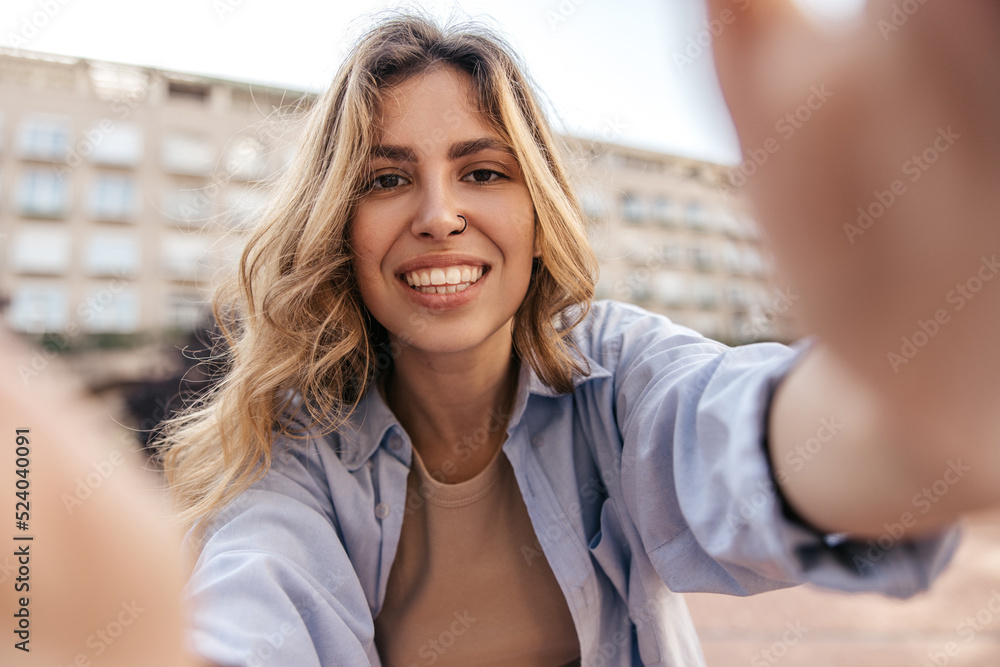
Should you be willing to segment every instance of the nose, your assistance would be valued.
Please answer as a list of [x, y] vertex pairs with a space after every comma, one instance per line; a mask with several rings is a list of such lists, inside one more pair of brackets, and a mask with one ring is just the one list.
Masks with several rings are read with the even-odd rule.
[[411, 231], [416, 237], [432, 240], [444, 240], [449, 236], [464, 231], [465, 223], [459, 216], [460, 212], [454, 194], [446, 184], [438, 184], [431, 187], [425, 187], [419, 208], [414, 216], [411, 226]]

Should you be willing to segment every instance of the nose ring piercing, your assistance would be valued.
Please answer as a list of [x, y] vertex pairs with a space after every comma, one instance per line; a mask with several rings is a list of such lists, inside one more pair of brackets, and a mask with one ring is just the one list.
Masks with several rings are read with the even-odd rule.
[[461, 230], [452, 231], [451, 234], [459, 235], [463, 233], [467, 228], [468, 223], [466, 217], [461, 215], [456, 216], [461, 218], [464, 224]]

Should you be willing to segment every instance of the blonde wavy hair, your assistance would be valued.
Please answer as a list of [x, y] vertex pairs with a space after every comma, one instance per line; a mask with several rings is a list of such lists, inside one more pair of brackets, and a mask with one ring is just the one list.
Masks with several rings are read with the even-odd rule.
[[515, 353], [551, 388], [565, 393], [573, 390], [573, 376], [589, 372], [572, 343], [570, 332], [585, 316], [593, 295], [597, 263], [585, 233], [583, 214], [556, 148], [557, 144], [522, 67], [502, 40], [477, 25], [442, 28], [426, 17], [408, 14], [386, 18], [360, 40], [329, 88], [310, 111], [299, 153], [283, 176], [248, 239], [236, 270], [214, 295], [213, 310], [224, 340], [216, 359], [225, 365], [226, 375], [212, 390], [167, 424], [161, 441], [163, 465], [181, 521], [189, 525], [203, 525], [270, 469], [272, 440], [277, 436], [304, 437], [304, 428], [287, 415], [297, 411], [311, 427], [327, 433], [340, 427], [391, 360], [386, 331], [368, 314], [353, 274], [349, 235], [353, 211], [370, 181], [369, 160], [377, 140], [381, 101], [391, 87], [434, 66], [447, 65], [469, 74], [485, 120], [509, 146], [521, 166], [536, 212], [536, 258], [527, 295], [513, 319]]

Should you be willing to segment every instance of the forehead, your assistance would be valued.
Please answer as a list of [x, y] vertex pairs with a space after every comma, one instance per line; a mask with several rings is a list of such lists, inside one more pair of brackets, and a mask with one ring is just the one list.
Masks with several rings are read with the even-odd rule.
[[480, 109], [475, 88], [470, 75], [453, 67], [441, 65], [412, 76], [386, 89], [382, 96], [376, 131], [377, 143], [426, 143], [435, 139], [473, 133], [479, 136], [495, 136], [485, 115]]

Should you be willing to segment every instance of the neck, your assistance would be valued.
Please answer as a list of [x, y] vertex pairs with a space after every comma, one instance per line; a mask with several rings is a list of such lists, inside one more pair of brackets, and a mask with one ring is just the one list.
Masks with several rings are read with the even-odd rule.
[[386, 383], [387, 402], [406, 431], [430, 474], [442, 482], [455, 483], [471, 479], [486, 467], [503, 443], [516, 388], [518, 364], [512, 353], [512, 344], [509, 336], [482, 349], [446, 354], [419, 353], [408, 347], [397, 357]]

